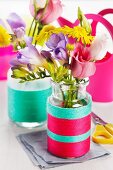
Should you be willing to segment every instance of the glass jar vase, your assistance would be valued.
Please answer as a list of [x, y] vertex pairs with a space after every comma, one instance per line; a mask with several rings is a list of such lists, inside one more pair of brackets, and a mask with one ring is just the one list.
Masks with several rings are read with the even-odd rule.
[[59, 83], [58, 83], [51, 81], [52, 87], [52, 93], [51, 100], [50, 98], [52, 104], [58, 106], [66, 108], [74, 108], [87, 105], [88, 101], [88, 96], [86, 90], [86, 88], [89, 83], [89, 79], [87, 78], [84, 79], [78, 82], [73, 83], [73, 84]]
[[8, 75], [8, 114], [11, 121], [17, 125], [22, 127], [31, 128], [37, 127], [45, 124], [47, 119], [46, 104], [47, 99], [51, 94], [51, 87], [50, 78], [46, 78], [32, 81], [31, 82], [19, 83], [19, 80], [17, 79], [11, 78], [11, 70], [9, 70]]
[[52, 81], [52, 95], [48, 98], [47, 107], [48, 118], [47, 125], [47, 143], [48, 151], [52, 154], [59, 157], [64, 158], [70, 158], [83, 156], [85, 154], [90, 150], [90, 140], [91, 118], [91, 110], [92, 102], [91, 97], [86, 91], [86, 86], [87, 86], [89, 82], [88, 78], [72, 84], [56, 83]]

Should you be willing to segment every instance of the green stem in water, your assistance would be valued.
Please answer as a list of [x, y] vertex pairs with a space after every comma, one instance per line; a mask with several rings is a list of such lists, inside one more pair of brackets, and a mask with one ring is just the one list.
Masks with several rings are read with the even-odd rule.
[[72, 108], [73, 106], [73, 95], [74, 89], [74, 85], [72, 85], [74, 84], [70, 85], [69, 89], [67, 91], [67, 96], [66, 94], [67, 97], [65, 101], [65, 107], [68, 108]]
[[29, 37], [32, 29], [33, 24], [35, 20], [34, 18], [33, 18], [30, 28], [28, 34]]
[[72, 82], [69, 86], [69, 88], [66, 93], [65, 104], [65, 108], [72, 108], [75, 104], [77, 102], [78, 96], [78, 90], [79, 90], [78, 86], [79, 80], [77, 79], [76, 81], [77, 85], [73, 84], [75, 83], [71, 81], [74, 79], [72, 79], [72, 75], [70, 73], [69, 78], [70, 82]]

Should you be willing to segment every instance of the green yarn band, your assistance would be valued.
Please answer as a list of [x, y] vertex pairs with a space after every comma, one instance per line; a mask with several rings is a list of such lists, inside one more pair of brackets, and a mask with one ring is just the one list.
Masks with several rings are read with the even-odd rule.
[[54, 140], [61, 142], [70, 143], [80, 142], [86, 140], [90, 135], [90, 129], [88, 132], [81, 135], [75, 136], [64, 136], [58, 135], [48, 130], [47, 129], [48, 136]]
[[23, 91], [15, 90], [9, 87], [8, 88], [8, 113], [11, 120], [17, 122], [42, 122], [46, 120], [47, 119], [46, 106], [47, 99], [51, 94], [51, 88], [45, 89], [46, 90], [32, 91]]
[[90, 113], [91, 113], [91, 108], [92, 102], [91, 97], [92, 96], [88, 95], [89, 101], [87, 105], [85, 106], [80, 107], [76, 108], [62, 108], [57, 106], [53, 106], [49, 101], [50, 101], [48, 98], [47, 108], [47, 112], [53, 116], [58, 118], [67, 119], [77, 119], [82, 118], [86, 116]]

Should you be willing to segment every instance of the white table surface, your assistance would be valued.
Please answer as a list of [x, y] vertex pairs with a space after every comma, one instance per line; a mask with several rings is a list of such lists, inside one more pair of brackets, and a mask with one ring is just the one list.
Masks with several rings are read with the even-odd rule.
[[[20, 133], [24, 133], [32, 130], [28, 130], [21, 128], [17, 127], [9, 121], [7, 114], [7, 88], [6, 81], [1, 81], [0, 84], [0, 170], [38, 170], [39, 168], [33, 165], [27, 155], [22, 148], [22, 147], [18, 142], [16, 138], [16, 135]], [[104, 146], [107, 150], [111, 152], [111, 155], [104, 157], [88, 161], [87, 162], [74, 164], [66, 165], [59, 167], [53, 169], [56, 170], [113, 170], [113, 145], [104, 145]], [[93, 103], [93, 111], [95, 112], [107, 121], [113, 123], [113, 102], [109, 103]], [[38, 128], [34, 130], [42, 130]]]

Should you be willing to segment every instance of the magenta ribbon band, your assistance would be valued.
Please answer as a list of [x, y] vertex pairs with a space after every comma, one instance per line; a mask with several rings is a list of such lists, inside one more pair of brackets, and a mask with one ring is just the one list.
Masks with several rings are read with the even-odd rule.
[[[49, 114], [48, 115], [48, 129], [54, 133], [59, 135], [70, 136], [75, 136], [80, 135], [86, 133], [89, 129], [90, 131], [90, 129], [91, 123], [90, 125], [91, 120], [91, 116], [90, 114], [87, 116], [83, 118], [70, 120], [65, 119], [57, 118]], [[87, 123], [88, 122], [90, 123]]]
[[67, 143], [56, 141], [51, 138], [48, 135], [48, 151], [54, 155], [64, 158], [79, 157], [85, 154], [89, 151], [90, 147], [90, 137], [89, 137], [85, 140], [80, 142], [72, 143]]

